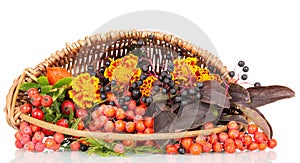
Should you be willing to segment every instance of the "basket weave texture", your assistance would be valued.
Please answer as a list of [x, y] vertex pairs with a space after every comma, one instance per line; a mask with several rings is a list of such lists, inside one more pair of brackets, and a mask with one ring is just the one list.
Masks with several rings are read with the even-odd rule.
[[121, 140], [125, 139], [138, 140], [146, 140], [150, 139], [154, 140], [163, 139], [168, 139], [184, 137], [195, 136], [200, 134], [207, 135], [213, 132], [217, 133], [226, 130], [226, 126], [221, 126], [217, 128], [205, 130], [189, 131], [178, 133], [165, 133], [143, 134], [142, 135], [136, 134], [101, 133], [96, 132], [82, 131], [62, 127], [38, 120], [20, 112], [20, 106], [28, 101], [28, 99], [24, 91], [19, 90], [20, 85], [26, 82], [34, 82], [40, 75], [45, 75], [47, 67], [64, 67], [75, 76], [81, 73], [86, 72], [89, 65], [93, 65], [96, 70], [97, 70], [103, 65], [106, 58], [116, 59], [127, 55], [129, 51], [128, 48], [136, 45], [141, 39], [143, 42], [143, 47], [148, 53], [148, 58], [152, 60], [154, 70], [158, 74], [166, 68], [161, 65], [166, 65], [170, 57], [176, 58], [179, 51], [185, 57], [195, 57], [199, 60], [198, 65], [203, 68], [208, 68], [211, 73], [216, 73], [220, 75], [225, 75], [228, 71], [218, 57], [203, 49], [177, 36], [156, 31], [145, 31], [132, 30], [128, 31], [113, 31], [102, 34], [96, 34], [70, 44], [67, 42], [65, 48], [57, 51], [49, 57], [33, 68], [26, 68], [20, 76], [16, 79], [14, 81], [8, 93], [6, 100], [6, 105], [4, 109], [6, 116], [7, 123], [17, 130], [21, 121], [26, 121], [44, 128], [69, 135], [85, 137], [91, 137], [103, 139], [110, 139]]

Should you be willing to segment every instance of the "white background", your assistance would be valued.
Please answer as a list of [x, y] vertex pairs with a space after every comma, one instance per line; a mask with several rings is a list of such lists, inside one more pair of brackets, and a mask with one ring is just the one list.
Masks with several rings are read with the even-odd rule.
[[[198, 25], [206, 34], [214, 45], [224, 64], [231, 68], [235, 66], [238, 60], [243, 59], [250, 68], [248, 82], [260, 81], [264, 85], [278, 84], [288, 86], [299, 93], [299, 60], [295, 57], [299, 56], [300, 32], [299, 20], [300, 16], [299, 4], [294, 1], [258, 1], [254, 0], [246, 2], [228, 0], [224, 1], [164, 1], [160, 0], [142, 1], [56, 1], [43, 2], [27, 0], [29, 1], [18, 1], [0, 2], [0, 54], [1, 58], [0, 62], [0, 109], [4, 108], [7, 93], [15, 78], [22, 73], [23, 68], [33, 67], [56, 51], [64, 47], [65, 42], [73, 42], [88, 36], [104, 23], [118, 16], [135, 11], [152, 9], [172, 12], [187, 18]], [[278, 145], [271, 154], [276, 153], [276, 159], [272, 162], [280, 162], [298, 160], [299, 141], [297, 132], [299, 128], [299, 99], [295, 98], [283, 100], [260, 108], [273, 127], [275, 137], [278, 141]], [[19, 155], [14, 146], [14, 130], [5, 122], [5, 112], [0, 112], [0, 119], [1, 139], [0, 137], [1, 162], [18, 161], [15, 157]], [[169, 161], [213, 160], [214, 155], [205, 155], [197, 157], [188, 157], [184, 156], [174, 157], [165, 157], [145, 156], [144, 160], [139, 158], [137, 161], [159, 159], [159, 161]], [[259, 160], [260, 153], [253, 154], [249, 152], [242, 161]], [[54, 158], [56, 162], [63, 162], [59, 158], [63, 159], [63, 155], [52, 154], [47, 156]], [[225, 155], [228, 160], [241, 161], [237, 155]], [[35, 155], [26, 153], [27, 160]], [[130, 158], [125, 158], [122, 162], [131, 162]], [[184, 24], [178, 24], [184, 30]], [[102, 157], [93, 159], [101, 161]], [[73, 157], [79, 157], [73, 153]], [[49, 163], [52, 159], [47, 159]], [[265, 161], [261, 158], [260, 162]]]

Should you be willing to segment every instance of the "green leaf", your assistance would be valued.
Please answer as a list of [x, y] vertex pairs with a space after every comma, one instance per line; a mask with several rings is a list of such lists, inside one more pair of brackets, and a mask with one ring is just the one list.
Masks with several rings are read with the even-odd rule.
[[41, 94], [49, 94], [47, 93], [51, 92], [52, 86], [50, 85], [42, 85], [41, 88]]
[[53, 122], [55, 118], [56, 117], [52, 114], [46, 113], [45, 116], [45, 121], [48, 122]]
[[68, 77], [61, 79], [54, 84], [53, 87], [54, 88], [61, 88], [66, 85], [69, 86], [73, 79], [72, 77]]
[[47, 77], [43, 76], [41, 76], [37, 79], [37, 83], [41, 86], [49, 85], [49, 81], [48, 81]]
[[23, 84], [22, 84], [19, 89], [25, 91], [26, 91], [31, 88], [35, 88], [38, 89], [39, 87], [40, 86], [36, 83], [27, 82]]
[[56, 121], [58, 121], [62, 116], [62, 114], [56, 112], [56, 114], [55, 118], [52, 122], [56, 123]]
[[60, 88], [60, 89], [57, 90], [59, 91], [55, 91], [52, 98], [54, 102], [55, 100], [56, 102], [57, 98], [58, 98], [65, 93], [64, 91], [66, 90], [64, 88]]
[[78, 129], [78, 125], [81, 120], [81, 118], [77, 118], [72, 124], [70, 128], [74, 129]]
[[71, 108], [70, 110], [70, 113], [68, 118], [69, 120], [70, 123], [73, 119], [74, 117], [74, 112]]

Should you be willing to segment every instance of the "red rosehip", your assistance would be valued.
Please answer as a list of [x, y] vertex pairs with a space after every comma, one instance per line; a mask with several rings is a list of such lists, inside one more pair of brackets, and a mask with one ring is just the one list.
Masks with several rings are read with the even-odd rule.
[[56, 125], [63, 127], [69, 128], [68, 127], [69, 124], [67, 119], [63, 119], [63, 118], [59, 120], [56, 122]]
[[35, 144], [31, 141], [27, 142], [24, 146], [24, 150], [25, 149], [29, 151], [34, 152], [35, 148]]
[[32, 117], [37, 119], [42, 120], [44, 119], [44, 113], [41, 109], [37, 108], [36, 108], [32, 110], [31, 115]]
[[255, 142], [253, 142], [249, 145], [248, 145], [247, 149], [251, 151], [257, 150], [258, 148], [258, 144]]
[[65, 100], [61, 105], [61, 109], [62, 113], [69, 115], [72, 110], [74, 112], [75, 111], [75, 107], [74, 103], [70, 100]]
[[37, 142], [35, 145], [35, 150], [38, 152], [43, 152], [46, 147], [46, 145], [45, 144], [41, 142]]
[[115, 114], [116, 118], [116, 119], [121, 120], [125, 119], [126, 115], [124, 110], [122, 108], [118, 108], [116, 111], [116, 116]]
[[84, 109], [78, 108], [80, 109], [76, 109], [76, 115], [75, 113], [76, 118], [81, 118], [82, 120], [86, 120], [88, 117], [88, 111], [85, 109]]
[[50, 107], [52, 105], [53, 101], [52, 97], [49, 95], [44, 95], [43, 97], [42, 95], [41, 104], [42, 106], [46, 107]]
[[272, 149], [273, 147], [274, 149], [277, 145], [277, 141], [274, 139], [272, 139], [267, 142], [267, 146]]
[[38, 94], [39, 94], [39, 92], [37, 88], [31, 88], [27, 90], [27, 94], [29, 97], [30, 99], [33, 95]]
[[220, 132], [222, 133], [219, 133], [218, 137], [220, 142], [225, 142], [228, 138], [228, 134], [224, 132]]
[[64, 134], [57, 132], [53, 135], [54, 140], [59, 144], [61, 144], [63, 142], [64, 138]]
[[144, 117], [144, 123], [147, 128], [153, 128], [154, 124], [154, 118], [149, 116], [145, 116], [147, 117]]
[[42, 96], [39, 94], [34, 94], [30, 99], [31, 104], [34, 106], [38, 107], [42, 106], [41, 102]]
[[115, 131], [120, 132], [124, 132], [125, 130], [126, 123], [122, 120], [119, 120], [115, 121]]
[[227, 125], [228, 130], [238, 130], [239, 128], [239, 126], [236, 121], [230, 121]]
[[43, 132], [39, 131], [37, 132], [33, 135], [33, 140], [34, 138], [35, 142], [42, 142], [45, 136], [45, 134]]
[[31, 129], [33, 133], [34, 133], [41, 130], [41, 127], [38, 126], [33, 124], [30, 124]]
[[75, 141], [71, 143], [70, 146], [71, 150], [76, 151], [78, 151], [80, 148], [80, 143], [77, 141]]
[[215, 142], [217, 143], [214, 143], [212, 147], [214, 152], [222, 152], [223, 148], [223, 145], [219, 142]]
[[21, 112], [26, 114], [30, 114], [32, 110], [32, 105], [28, 103], [24, 104], [20, 107]]
[[234, 144], [230, 144], [225, 146], [225, 151], [228, 153], [234, 153], [236, 150], [236, 148]]
[[239, 130], [233, 129], [232, 129], [228, 131], [228, 137], [234, 139], [239, 137]]
[[258, 130], [258, 128], [256, 124], [249, 124], [247, 128], [249, 134], [253, 134], [257, 132]]
[[32, 130], [30, 126], [27, 126], [25, 127], [20, 131], [24, 134], [32, 135]]
[[15, 143], [16, 148], [21, 149], [25, 146], [18, 140], [16, 140]]

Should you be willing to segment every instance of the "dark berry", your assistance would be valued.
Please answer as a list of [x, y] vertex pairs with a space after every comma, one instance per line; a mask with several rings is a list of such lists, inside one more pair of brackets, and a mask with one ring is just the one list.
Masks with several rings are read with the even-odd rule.
[[166, 78], [162, 81], [166, 84], [167, 84], [171, 81], [167, 78]]
[[143, 40], [138, 40], [137, 44], [138, 46], [142, 46], [144, 44]]
[[112, 80], [111, 82], [111, 86], [115, 86], [116, 84], [116, 80]]
[[183, 55], [184, 54], [180, 51], [177, 52], [178, 57], [182, 57]]
[[148, 65], [144, 65], [143, 67], [142, 65], [142, 71], [145, 73], [149, 71], [149, 66]]
[[101, 93], [100, 97], [103, 101], [104, 100], [106, 99], [106, 95], [103, 93]]
[[181, 147], [178, 148], [178, 153], [181, 154], [185, 154], [186, 152], [185, 148]]
[[172, 75], [171, 74], [167, 74], [167, 76], [166, 77], [171, 80], [172, 79]]
[[94, 67], [91, 65], [90, 64], [87, 68], [88, 71], [94, 71]]
[[164, 70], [161, 74], [161, 76], [165, 78], [167, 76], [167, 72], [165, 71]]
[[182, 100], [181, 103], [182, 107], [183, 106], [187, 105], [187, 101], [186, 100]]
[[239, 61], [238, 64], [239, 67], [243, 67], [245, 64], [245, 62], [243, 61]]
[[177, 103], [181, 102], [181, 96], [176, 96], [175, 98], [175, 102], [177, 102]]
[[172, 58], [170, 54], [166, 56], [166, 59], [170, 60]]
[[146, 104], [149, 105], [153, 102], [153, 98], [151, 97], [147, 97], [146, 100]]
[[167, 89], [166, 88], [162, 88], [162, 94], [166, 94], [167, 93]]
[[90, 76], [96, 76], [97, 75], [96, 72], [92, 71], [93, 72], [89, 72]]
[[249, 71], [249, 67], [248, 66], [244, 66], [243, 69], [244, 72], [248, 72]]
[[171, 80], [168, 85], [170, 86], [168, 87], [172, 87], [171, 88], [175, 86], [175, 82], [172, 80]]
[[148, 36], [149, 40], [153, 40], [154, 38], [154, 34], [153, 36], [152, 34]]
[[118, 100], [120, 101], [118, 101], [120, 105], [122, 105], [126, 102], [125, 101], [122, 97], [121, 99]]
[[143, 81], [144, 80], [148, 77], [147, 76], [146, 74], [141, 74], [140, 79], [141, 80]]
[[133, 99], [137, 99], [141, 97], [142, 94], [141, 94], [140, 90], [136, 89], [135, 88], [132, 92], [132, 95]]
[[124, 111], [128, 110], [128, 106], [126, 105], [122, 105], [121, 107]]
[[89, 147], [87, 145], [80, 143], [80, 151], [84, 152], [88, 150]]
[[260, 87], [261, 85], [259, 82], [255, 82], [254, 85], [254, 87]]
[[246, 80], [248, 78], [247, 74], [243, 74], [241, 77], [242, 80]]
[[195, 94], [195, 90], [192, 88], [188, 90], [188, 94], [193, 95]]
[[132, 85], [133, 90], [134, 89], [138, 87], [137, 83], [135, 81]]
[[235, 76], [235, 72], [234, 71], [230, 71], [229, 74], [230, 77], [234, 77]]
[[104, 67], [100, 67], [99, 70], [99, 71], [102, 75], [103, 73], [104, 75], [105, 69]]
[[196, 100], [200, 100], [201, 96], [200, 92], [199, 94], [198, 92], [195, 96], [195, 97]]
[[105, 64], [106, 67], [109, 67], [111, 63], [110, 61], [106, 61]]
[[187, 90], [183, 90], [181, 93], [181, 97], [182, 95], [183, 97], [187, 96], [188, 93]]
[[147, 103], [146, 102], [147, 97], [145, 96], [143, 96], [141, 100], [143, 103]]
[[115, 102], [111, 101], [110, 100], [109, 105], [114, 106], [115, 106]]
[[137, 81], [136, 82], [138, 87], [142, 85], [143, 83], [143, 81], [139, 80]]
[[124, 99], [125, 102], [129, 102], [131, 99], [131, 97], [129, 96], [125, 96]]
[[203, 88], [204, 85], [203, 82], [197, 82], [196, 86], [198, 86], [196, 87], [200, 89]]
[[105, 91], [105, 92], [109, 92], [111, 89], [111, 87], [110, 86], [106, 86], [104, 87]]
[[175, 88], [171, 88], [170, 90], [170, 94], [173, 95], [174, 95], [178, 92], [177, 91]]
[[99, 91], [101, 92], [99, 93], [105, 93], [105, 91], [104, 87], [101, 87]]
[[107, 78], [103, 78], [102, 81], [103, 85], [107, 85], [109, 83], [109, 79]]
[[162, 82], [164, 79], [164, 77], [162, 76], [160, 76], [159, 75], [158, 80]]
[[157, 93], [159, 91], [161, 87], [157, 85], [155, 87], [154, 85], [154, 89]]

